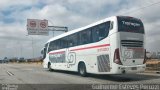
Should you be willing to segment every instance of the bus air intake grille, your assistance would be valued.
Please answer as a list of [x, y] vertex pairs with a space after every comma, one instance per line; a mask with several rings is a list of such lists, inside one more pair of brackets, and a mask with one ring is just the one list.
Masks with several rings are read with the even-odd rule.
[[125, 47], [143, 47], [143, 41], [133, 40], [121, 40], [121, 45]]
[[99, 55], [101, 56], [97, 56], [98, 67], [98, 71], [101, 72], [109, 72], [110, 70], [110, 64], [109, 59], [109, 55]]

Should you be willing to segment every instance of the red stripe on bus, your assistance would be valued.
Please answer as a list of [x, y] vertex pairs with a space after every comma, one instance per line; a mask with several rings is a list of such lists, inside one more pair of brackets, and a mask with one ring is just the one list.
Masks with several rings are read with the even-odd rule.
[[110, 44], [105, 44], [101, 45], [93, 46], [81, 48], [75, 49], [70, 50], [72, 51], [76, 51], [88, 49], [96, 48], [103, 47], [110, 46]]
[[64, 51], [61, 51], [57, 52], [51, 52], [48, 54], [62, 54], [66, 52]]

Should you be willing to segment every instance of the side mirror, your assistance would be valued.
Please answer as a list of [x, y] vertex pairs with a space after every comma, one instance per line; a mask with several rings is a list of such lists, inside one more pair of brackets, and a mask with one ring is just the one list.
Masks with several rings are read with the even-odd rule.
[[44, 47], [41, 51], [41, 54], [44, 54]]

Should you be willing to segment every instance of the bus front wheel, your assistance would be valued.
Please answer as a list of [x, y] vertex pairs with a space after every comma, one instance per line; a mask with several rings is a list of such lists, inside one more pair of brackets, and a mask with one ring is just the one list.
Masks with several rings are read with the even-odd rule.
[[80, 75], [84, 77], [87, 76], [86, 67], [84, 63], [80, 63], [78, 67], [78, 71]]
[[53, 71], [53, 69], [51, 67], [51, 63], [49, 61], [48, 65], [48, 69], [49, 71]]

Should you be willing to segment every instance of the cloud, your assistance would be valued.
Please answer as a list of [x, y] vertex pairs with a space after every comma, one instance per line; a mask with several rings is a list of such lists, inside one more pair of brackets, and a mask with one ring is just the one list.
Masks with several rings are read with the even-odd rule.
[[39, 0], [22, 0], [24, 1], [20, 0], [13, 0], [15, 1], [7, 0], [2, 0], [4, 1], [0, 1], [0, 8], [1, 10], [7, 8], [7, 9], [12, 7], [15, 6], [23, 6], [21, 7], [34, 5], [39, 2], [37, 1]]
[[[160, 36], [159, 27], [160, 25], [159, 4], [151, 6], [138, 10], [140, 8], [144, 6], [147, 6], [153, 3], [157, 2], [157, 0], [145, 0], [141, 1], [137, 0], [132, 1], [128, 0], [99, 0], [101, 1], [95, 0], [88, 1], [86, 0], [64, 0], [51, 0], [13, 0], [15, 1], [7, 0], [3, 0], [1, 1], [0, 2], [0, 36], [1, 40], [0, 38], [1, 45], [0, 50], [4, 51], [4, 53], [1, 53], [0, 56], [3, 57], [7, 55], [11, 56], [9, 57], [16, 56], [20, 56], [20, 48], [19, 43], [17, 46], [17, 42], [19, 42], [23, 48], [23, 56], [26, 57], [32, 57], [31, 53], [32, 51], [32, 42], [31, 44], [32, 39], [31, 36], [26, 36], [27, 33], [26, 28], [26, 20], [29, 19], [45, 19], [49, 20], [49, 25], [53, 25], [68, 26], [70, 30], [87, 25], [94, 22], [107, 17], [115, 15], [120, 15], [131, 16], [136, 17], [141, 19], [144, 23], [146, 34], [146, 43], [147, 49], [151, 50], [155, 50], [160, 49], [158, 46], [160, 44], [156, 41], [159, 41]], [[32, 36], [34, 40], [34, 53], [35, 57], [40, 56], [40, 51], [44, 44], [48, 39], [52, 37], [51, 33], [50, 36]], [[19, 54], [11, 55], [14, 53], [18, 53]], [[58, 35], [58, 32], [54, 34]]]

